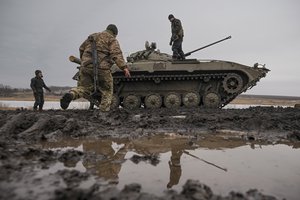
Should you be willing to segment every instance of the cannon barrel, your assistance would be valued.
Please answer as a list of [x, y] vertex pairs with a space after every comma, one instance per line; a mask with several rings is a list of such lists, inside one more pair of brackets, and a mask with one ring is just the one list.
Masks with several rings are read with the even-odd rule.
[[72, 55], [69, 57], [69, 59], [70, 61], [75, 63], [81, 65], [81, 60], [78, 58]]
[[210, 44], [202, 47], [189, 52], [183, 55], [186, 57], [189, 56], [193, 53], [195, 52], [203, 49], [216, 44], [223, 41], [231, 38], [231, 36], [229, 36], [223, 39]]

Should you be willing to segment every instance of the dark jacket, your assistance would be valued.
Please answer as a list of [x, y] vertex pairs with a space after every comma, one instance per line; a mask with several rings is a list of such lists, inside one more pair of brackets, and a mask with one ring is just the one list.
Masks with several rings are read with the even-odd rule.
[[49, 92], [50, 90], [45, 84], [42, 78], [35, 77], [31, 79], [31, 82], [30, 86], [32, 89], [34, 93], [43, 93], [43, 88], [47, 89]]
[[184, 33], [182, 25], [180, 20], [175, 18], [174, 19], [171, 23], [171, 28], [172, 34], [171, 41], [174, 41], [178, 39], [182, 39], [184, 35]]

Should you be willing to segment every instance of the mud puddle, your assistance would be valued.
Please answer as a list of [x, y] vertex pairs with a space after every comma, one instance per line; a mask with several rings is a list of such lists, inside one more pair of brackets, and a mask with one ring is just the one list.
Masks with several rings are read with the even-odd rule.
[[0, 199], [49, 199], [53, 200], [72, 199], [216, 199], [237, 199], [274, 200], [273, 195], [280, 199], [298, 199], [299, 193], [295, 187], [299, 186], [299, 156], [300, 138], [300, 113], [298, 108], [254, 107], [247, 109], [170, 109], [128, 111], [124, 109], [116, 109], [104, 114], [98, 111], [78, 110], [49, 110], [42, 112], [35, 112], [24, 110], [0, 112]]
[[[207, 184], [215, 194], [224, 196], [228, 195], [228, 191], [234, 190], [244, 193], [251, 188], [255, 188], [259, 191], [273, 196], [279, 199], [298, 199], [300, 194], [299, 190], [300, 180], [300, 162], [299, 158], [300, 152], [300, 148], [289, 143], [283, 144], [267, 144], [255, 142], [244, 141], [233, 137], [229, 139], [221, 135], [195, 140], [185, 137], [179, 137], [170, 133], [166, 136], [157, 135], [152, 137], [133, 139], [80, 139], [64, 138], [55, 142], [44, 142], [39, 144], [44, 149], [50, 150], [54, 152], [64, 152], [57, 163], [53, 164], [46, 169], [35, 168], [37, 178], [42, 178], [58, 171], [66, 169], [92, 173], [98, 178], [104, 181], [109, 185], [116, 185], [120, 190], [129, 183], [140, 183], [143, 187], [143, 191], [151, 194], [162, 195], [165, 190], [173, 189], [179, 192], [188, 179], [198, 180]], [[94, 158], [81, 157], [81, 153], [95, 153]], [[83, 183], [87, 188], [92, 185], [94, 180], [87, 180]]]

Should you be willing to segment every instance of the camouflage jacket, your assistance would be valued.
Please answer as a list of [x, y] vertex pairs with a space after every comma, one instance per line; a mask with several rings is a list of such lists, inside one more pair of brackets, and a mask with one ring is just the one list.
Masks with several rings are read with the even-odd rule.
[[182, 39], [184, 35], [184, 33], [182, 25], [180, 20], [175, 18], [174, 19], [171, 23], [171, 33], [172, 31], [171, 41], [174, 41], [178, 39]]
[[[109, 31], [105, 30], [105, 31], [98, 33], [90, 34], [95, 38], [98, 56], [99, 69], [110, 69], [111, 67], [114, 63], [122, 70], [125, 68], [126, 64], [121, 51], [120, 46], [117, 40], [113, 34]], [[81, 44], [81, 45], [79, 49], [81, 61], [81, 65], [84, 66], [84, 67], [93, 63], [92, 56], [92, 47], [91, 43], [88, 38]]]

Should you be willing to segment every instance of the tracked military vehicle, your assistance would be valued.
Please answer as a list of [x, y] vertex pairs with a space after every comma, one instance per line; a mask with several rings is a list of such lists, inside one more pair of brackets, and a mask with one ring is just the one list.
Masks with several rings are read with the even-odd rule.
[[[240, 94], [255, 86], [258, 81], [267, 74], [269, 70], [257, 63], [252, 67], [233, 62], [217, 60], [199, 60], [195, 59], [173, 60], [171, 55], [159, 52], [156, 48], [156, 44], [146, 42], [144, 50], [131, 54], [127, 59], [127, 63], [131, 74], [130, 78], [125, 77], [123, 72], [119, 70], [116, 66], [113, 66], [112, 71], [114, 82], [114, 93], [112, 107], [117, 107], [121, 106], [127, 109], [136, 109], [142, 107], [150, 109], [165, 107], [169, 108], [188, 107], [221, 108], [228, 104]], [[192, 53], [230, 38], [230, 36], [222, 40], [218, 41], [185, 54], [186, 57]], [[74, 61], [74, 58], [69, 60]]]

